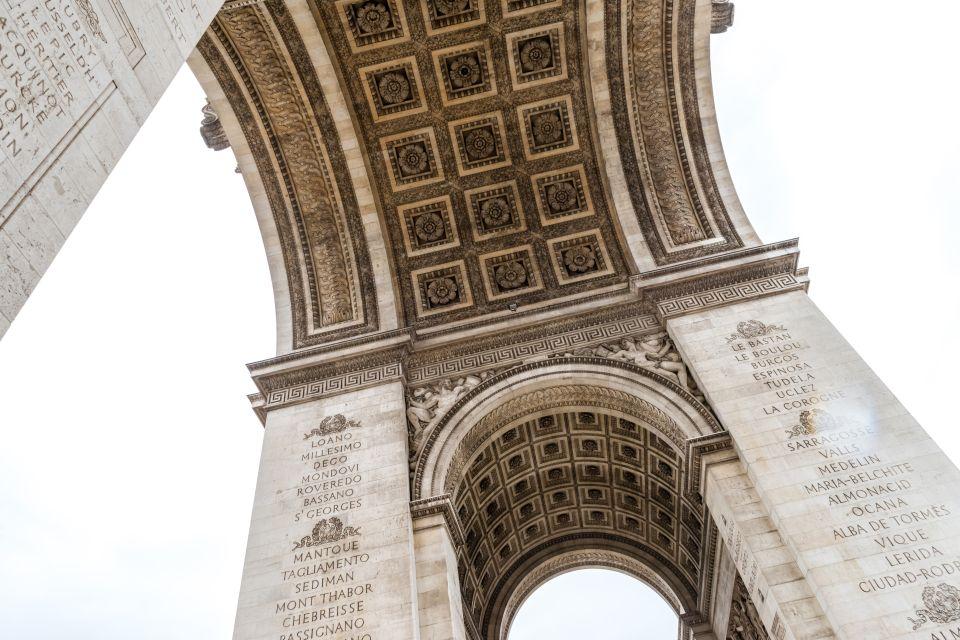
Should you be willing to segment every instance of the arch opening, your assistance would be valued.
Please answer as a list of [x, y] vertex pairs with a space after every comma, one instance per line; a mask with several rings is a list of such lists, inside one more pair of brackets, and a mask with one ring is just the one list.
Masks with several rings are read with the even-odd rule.
[[457, 557], [464, 616], [480, 637], [504, 640], [522, 603], [544, 583], [560, 574], [587, 567], [602, 567], [628, 574], [653, 588], [678, 616], [695, 611], [705, 544], [706, 516], [698, 495], [684, 492], [686, 471], [682, 445], [665, 436], [662, 421], [651, 421], [649, 414], [588, 404], [583, 397], [580, 405], [555, 408], [536, 407], [472, 444], [464, 465], [447, 476], [452, 505], [465, 536]]
[[601, 637], [613, 640], [634, 640], [640, 637], [652, 639], [671, 640], [678, 635], [679, 619], [671, 604], [653, 587], [641, 579], [625, 571], [600, 566], [572, 570], [550, 578], [534, 590], [520, 605], [509, 627], [505, 640], [533, 640], [547, 637], [556, 640], [573, 640], [588, 637]]

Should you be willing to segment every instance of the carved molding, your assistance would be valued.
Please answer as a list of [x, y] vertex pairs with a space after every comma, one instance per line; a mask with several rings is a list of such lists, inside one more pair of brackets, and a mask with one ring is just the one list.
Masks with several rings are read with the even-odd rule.
[[280, 233], [291, 296], [295, 348], [371, 330], [377, 323], [375, 292], [356, 198], [337, 130], [305, 47], [284, 3], [273, 0], [236, 4], [220, 12], [198, 47], [225, 92], [247, 138]]
[[373, 367], [355, 370], [328, 376], [318, 380], [282, 387], [268, 392], [265, 396], [267, 410], [281, 406], [354, 391], [392, 381], [403, 380], [403, 368], [401, 362], [395, 361]]
[[688, 473], [686, 477], [687, 484], [683, 489], [687, 495], [695, 495], [700, 493], [702, 474], [702, 461], [704, 455], [720, 451], [733, 451], [732, 439], [728, 432], [725, 431], [706, 435], [697, 438], [688, 440], [685, 445], [685, 457]]
[[411, 360], [408, 380], [413, 385], [440, 379], [460, 376], [473, 372], [496, 367], [517, 364], [568, 350], [573, 350], [603, 341], [660, 329], [661, 325], [653, 315], [644, 314], [637, 306], [624, 309], [613, 319], [603, 318], [597, 323], [595, 313], [564, 322], [551, 322], [549, 327], [535, 327], [528, 330], [529, 336], [512, 334], [492, 341], [487, 339], [468, 344], [457, 345], [457, 350], [447, 348], [413, 355]]
[[618, 129], [634, 134], [620, 136], [620, 152], [635, 211], [654, 259], [661, 265], [731, 250], [741, 246], [742, 242], [732, 225], [716, 185], [706, 148], [698, 106], [694, 57], [695, 0], [607, 0], [605, 20], [608, 26], [607, 59], [614, 119]]
[[[492, 588], [488, 600], [492, 604], [483, 610], [481, 629], [487, 629], [489, 633], [485, 638], [497, 638], [496, 632], [500, 629], [499, 622], [504, 612], [503, 608], [496, 608], [492, 605], [503, 600], [505, 592], [511, 592], [519, 577], [526, 574], [522, 569], [530, 559], [543, 554], [548, 550], [562, 547], [575, 549], [620, 548], [631, 555], [642, 558], [661, 569], [660, 576], [671, 573], [668, 568], [670, 561], [655, 549], [646, 544], [622, 536], [587, 531], [554, 538], [527, 552], [513, 566]], [[673, 591], [677, 594], [673, 600], [679, 599], [683, 608], [692, 607], [694, 600], [695, 588], [683, 575], [673, 575], [677, 582]]]
[[703, 267], [686, 276], [670, 267], [637, 277], [634, 281], [645, 303], [650, 306], [660, 320], [665, 322], [668, 318], [736, 303], [751, 299], [799, 290], [806, 290], [808, 283], [805, 272], [796, 268], [799, 254], [793, 241], [739, 252], [738, 259], [714, 264], [711, 259], [705, 260]]
[[463, 545], [464, 541], [463, 530], [454, 510], [450, 494], [441, 495], [417, 500], [410, 503], [412, 517], [414, 520], [436, 514], [442, 515], [455, 546]]
[[716, 307], [732, 304], [755, 298], [798, 290], [804, 290], [807, 286], [790, 273], [783, 273], [728, 285], [661, 301], [657, 303], [658, 316], [665, 319]]
[[729, 0], [713, 0], [711, 7], [712, 11], [711, 16], [711, 34], [725, 33], [734, 24], [735, 10], [735, 4]]
[[623, 572], [643, 582], [655, 591], [679, 613], [683, 612], [681, 604], [667, 582], [663, 580], [659, 573], [638, 560], [618, 552], [606, 550], [590, 550], [566, 553], [549, 559], [527, 574], [514, 589], [509, 599], [502, 618], [500, 638], [505, 639], [518, 610], [532, 593], [549, 580], [566, 572], [584, 568], [605, 568]]

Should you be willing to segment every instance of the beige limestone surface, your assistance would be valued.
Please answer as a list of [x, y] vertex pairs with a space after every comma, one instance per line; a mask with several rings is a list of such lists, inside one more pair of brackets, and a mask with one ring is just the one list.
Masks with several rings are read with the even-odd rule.
[[68, 236], [220, 6], [223, 0], [13, 0], [0, 4], [0, 24], [3, 32], [0, 55], [5, 62], [0, 70], [0, 336], [4, 332]]
[[960, 483], [958, 470], [803, 292], [793, 292], [669, 320], [668, 329], [720, 419], [732, 434], [734, 446], [759, 499], [839, 638], [937, 638], [960, 634], [960, 612], [951, 599], [960, 580], [960, 544], [955, 487]]
[[416, 583], [413, 536], [407, 476], [407, 441], [402, 388], [397, 382], [271, 412], [268, 417], [236, 624], [234, 640], [297, 640], [303, 638], [366, 638], [406, 640], [417, 636]]

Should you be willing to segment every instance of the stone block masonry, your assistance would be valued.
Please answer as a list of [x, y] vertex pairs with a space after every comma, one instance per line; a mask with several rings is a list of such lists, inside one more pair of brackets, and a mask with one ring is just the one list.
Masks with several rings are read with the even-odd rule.
[[960, 636], [960, 539], [957, 535], [960, 509], [954, 489], [960, 482], [958, 470], [803, 292], [793, 292], [669, 320], [668, 329], [716, 413], [732, 435], [736, 451], [763, 504], [839, 638], [936, 639]]
[[2, 0], [0, 8], [0, 232], [0, 336], [4, 333], [50, 263], [221, 5], [223, 0]]
[[387, 640], [408, 640], [416, 636], [416, 579], [414, 573], [414, 539], [409, 504], [407, 445], [403, 394], [399, 382], [273, 411], [268, 416], [234, 640], [307, 640], [315, 638], [345, 638]]

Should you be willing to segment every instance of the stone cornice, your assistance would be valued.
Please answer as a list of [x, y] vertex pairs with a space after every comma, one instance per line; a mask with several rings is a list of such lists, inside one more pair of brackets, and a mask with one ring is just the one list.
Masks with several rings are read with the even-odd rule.
[[806, 270], [798, 270], [799, 252], [796, 239], [775, 244], [732, 252], [722, 259], [708, 258], [685, 264], [684, 268], [670, 267], [634, 277], [633, 284], [644, 305], [661, 320], [720, 306], [794, 290], [807, 290]]
[[460, 546], [464, 544], [463, 530], [453, 507], [451, 494], [442, 495], [415, 500], [410, 503], [411, 513], [414, 520], [437, 514], [442, 515], [455, 546]]
[[729, 0], [713, 0], [711, 7], [712, 11], [711, 20], [711, 34], [725, 33], [734, 24], [735, 10], [735, 4]]
[[705, 468], [703, 462], [703, 456], [718, 452], [729, 452], [735, 456], [731, 437], [728, 432], [724, 431], [692, 439], [687, 441], [684, 454], [685, 460], [685, 466], [687, 470], [686, 483], [683, 489], [686, 495], [696, 495], [700, 493], [703, 483]]
[[668, 318], [784, 292], [807, 289], [807, 270], [797, 268], [799, 254], [796, 239], [732, 252], [720, 257], [708, 257], [641, 274], [633, 279], [631, 295], [618, 295], [607, 305], [572, 305], [560, 312], [520, 320], [512, 326], [490, 326], [487, 330], [456, 337], [419, 336], [412, 328], [388, 331], [294, 352], [247, 365], [260, 393], [252, 402], [261, 421], [274, 408], [343, 393], [396, 380], [413, 385], [461, 376], [467, 373], [534, 362], [557, 353], [627, 336], [662, 330], [662, 323]]

